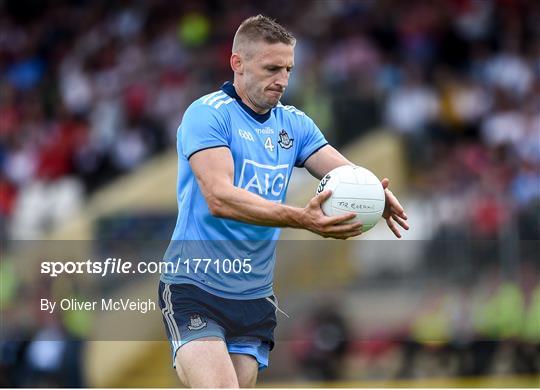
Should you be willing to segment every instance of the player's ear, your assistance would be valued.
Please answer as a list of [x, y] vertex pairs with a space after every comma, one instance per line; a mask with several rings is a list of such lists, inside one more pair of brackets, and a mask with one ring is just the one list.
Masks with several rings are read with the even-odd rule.
[[232, 53], [230, 60], [230, 64], [232, 69], [234, 73], [243, 74], [243, 70], [244, 65], [242, 59], [240, 55], [236, 53]]

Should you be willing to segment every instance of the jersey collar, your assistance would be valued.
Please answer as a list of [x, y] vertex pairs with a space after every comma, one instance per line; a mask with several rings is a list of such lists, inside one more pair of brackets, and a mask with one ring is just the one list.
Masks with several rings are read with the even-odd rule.
[[228, 81], [222, 85], [221, 90], [231, 97], [237, 100], [237, 101], [244, 111], [246, 111], [249, 115], [260, 123], [264, 123], [269, 119], [271, 114], [271, 110], [264, 114], [259, 114], [252, 110], [250, 107], [243, 103], [239, 95], [238, 95], [232, 82]]

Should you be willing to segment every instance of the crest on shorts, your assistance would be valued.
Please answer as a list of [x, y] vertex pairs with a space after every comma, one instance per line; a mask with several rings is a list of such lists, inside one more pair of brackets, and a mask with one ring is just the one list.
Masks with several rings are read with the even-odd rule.
[[189, 330], [198, 330], [202, 329], [207, 326], [207, 322], [202, 319], [201, 315], [195, 313], [190, 316], [190, 322], [187, 326]]
[[283, 129], [279, 132], [279, 140], [278, 142], [281, 147], [285, 149], [290, 149], [293, 145], [294, 138], [289, 138], [289, 137], [288, 133]]

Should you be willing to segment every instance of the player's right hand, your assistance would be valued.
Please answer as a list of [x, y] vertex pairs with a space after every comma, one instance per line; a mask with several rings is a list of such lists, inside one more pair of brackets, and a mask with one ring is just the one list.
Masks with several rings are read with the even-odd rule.
[[346, 239], [358, 236], [362, 233], [362, 222], [348, 223], [344, 223], [353, 219], [357, 215], [353, 213], [349, 213], [337, 216], [326, 216], [321, 207], [322, 203], [330, 197], [332, 193], [330, 190], [325, 190], [311, 199], [308, 204], [304, 207], [300, 221], [304, 228], [325, 238]]

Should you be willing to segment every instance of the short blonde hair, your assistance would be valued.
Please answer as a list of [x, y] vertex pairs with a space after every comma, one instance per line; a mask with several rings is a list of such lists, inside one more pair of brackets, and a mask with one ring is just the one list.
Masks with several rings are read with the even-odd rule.
[[263, 15], [259, 14], [248, 18], [241, 23], [234, 37], [232, 51], [235, 52], [240, 52], [244, 51], [247, 44], [261, 41], [272, 44], [277, 43], [282, 43], [294, 46], [296, 42], [296, 38], [282, 26], [274, 20]]

